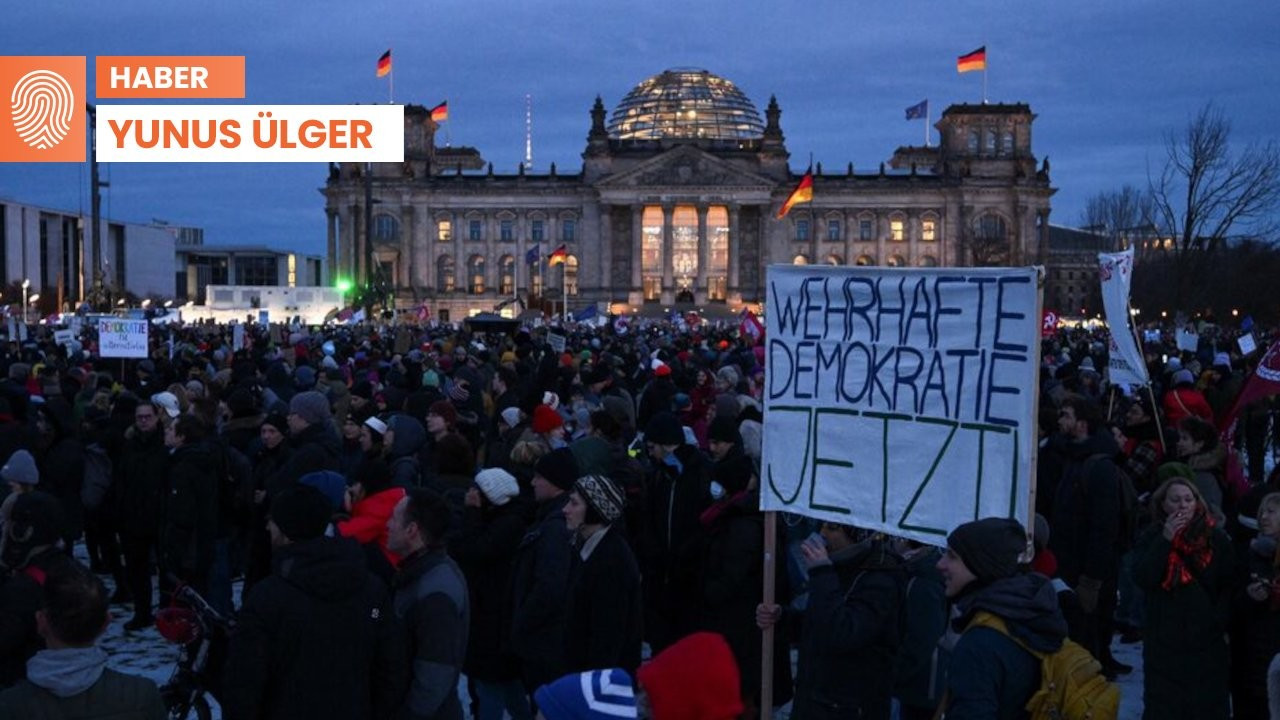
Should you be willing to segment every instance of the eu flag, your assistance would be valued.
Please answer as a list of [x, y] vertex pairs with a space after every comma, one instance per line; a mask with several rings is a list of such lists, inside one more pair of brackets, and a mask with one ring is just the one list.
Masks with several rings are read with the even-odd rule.
[[906, 120], [922, 119], [926, 118], [928, 111], [928, 103], [927, 99], [917, 104], [907, 108], [905, 112], [906, 116]]
[[526, 264], [534, 264], [539, 261], [540, 253], [540, 248], [539, 244], [534, 244], [526, 253]]

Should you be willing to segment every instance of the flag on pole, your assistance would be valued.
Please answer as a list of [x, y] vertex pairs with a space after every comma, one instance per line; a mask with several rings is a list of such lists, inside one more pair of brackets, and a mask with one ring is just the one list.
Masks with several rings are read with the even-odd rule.
[[743, 337], [749, 337], [752, 341], [752, 345], [757, 345], [761, 343], [765, 332], [765, 328], [754, 313], [749, 309], [742, 312], [740, 323], [740, 332]]
[[431, 109], [430, 114], [431, 120], [438, 123], [448, 120], [448, 105], [446, 100]]
[[389, 74], [391, 70], [391, 50], [389, 49], [381, 55], [377, 62], [376, 69], [377, 77], [381, 78]]
[[573, 314], [574, 320], [581, 323], [596, 317], [598, 316], [598, 309], [595, 304], [591, 304]]
[[1280, 339], [1273, 343], [1259, 362], [1254, 372], [1243, 386], [1230, 411], [1223, 419], [1219, 426], [1221, 432], [1230, 433], [1236, 417], [1243, 408], [1256, 400], [1280, 393]]
[[526, 264], [533, 264], [539, 261], [540, 254], [540, 244], [536, 243], [526, 251]]
[[548, 265], [552, 266], [566, 262], [567, 256], [567, 245], [562, 244], [551, 253], [548, 259]]
[[907, 108], [905, 112], [906, 116], [906, 120], [923, 119], [927, 117], [928, 109], [928, 100], [926, 99], [917, 104]]
[[783, 219], [789, 212], [792, 207], [797, 204], [811, 202], [813, 197], [813, 182], [812, 169], [806, 171], [799, 183], [782, 206], [777, 215], [777, 219]]
[[973, 71], [986, 70], [986, 48], [984, 46], [967, 54], [959, 56], [957, 60], [957, 69], [958, 73], [963, 73]]

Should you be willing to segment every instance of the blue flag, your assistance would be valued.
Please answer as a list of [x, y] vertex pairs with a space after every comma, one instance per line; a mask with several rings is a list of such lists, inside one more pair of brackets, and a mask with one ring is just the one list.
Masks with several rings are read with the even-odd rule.
[[540, 244], [534, 244], [526, 253], [526, 264], [534, 264], [539, 261], [540, 253]]
[[598, 314], [597, 306], [595, 304], [591, 304], [573, 314], [574, 320], [578, 322], [583, 322], [597, 316]]
[[906, 116], [906, 120], [925, 119], [928, 113], [928, 100], [926, 99], [913, 106], [906, 108], [905, 112]]
[[1251, 330], [1254, 325], [1254, 321], [1251, 315], [1246, 315], [1244, 319], [1241, 322], [1241, 331], [1247, 332]]

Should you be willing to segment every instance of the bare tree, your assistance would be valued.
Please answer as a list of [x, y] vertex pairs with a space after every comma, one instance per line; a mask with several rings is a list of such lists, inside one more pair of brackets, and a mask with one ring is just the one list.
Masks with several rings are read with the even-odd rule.
[[1230, 122], [1216, 107], [1207, 103], [1180, 133], [1171, 133], [1166, 137], [1167, 159], [1158, 177], [1149, 179], [1154, 221], [1161, 235], [1174, 240], [1174, 254], [1177, 261], [1179, 289], [1186, 289], [1198, 264], [1219, 250], [1231, 236], [1242, 236], [1270, 240], [1276, 229], [1276, 213], [1280, 208], [1280, 150], [1273, 141], [1251, 143], [1233, 157], [1230, 146]]
[[1126, 185], [1117, 190], [1100, 192], [1088, 200], [1081, 219], [1083, 228], [1098, 235], [1105, 240], [1106, 247], [1099, 250], [1119, 250], [1121, 238], [1150, 235], [1154, 213], [1154, 205], [1151, 192]]

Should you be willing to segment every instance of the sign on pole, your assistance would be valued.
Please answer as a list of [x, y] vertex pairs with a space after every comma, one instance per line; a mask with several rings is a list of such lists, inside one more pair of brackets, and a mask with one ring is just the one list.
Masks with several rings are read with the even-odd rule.
[[1134, 251], [1132, 247], [1120, 253], [1098, 253], [1101, 292], [1110, 336], [1109, 348], [1108, 377], [1111, 382], [1120, 385], [1146, 385], [1149, 381], [1143, 357], [1130, 325], [1129, 301], [1132, 276]]
[[877, 530], [936, 544], [960, 523], [987, 516], [1013, 517], [1028, 526], [1033, 449], [1037, 437], [1034, 413], [1040, 325], [1037, 271], [1033, 268], [961, 268], [907, 269], [773, 265], [767, 274], [767, 357], [761, 509], [783, 511]]
[[100, 318], [98, 322], [99, 344], [99, 354], [105, 358], [146, 358], [148, 354], [148, 335], [149, 323], [145, 320], [135, 320], [116, 318]]

